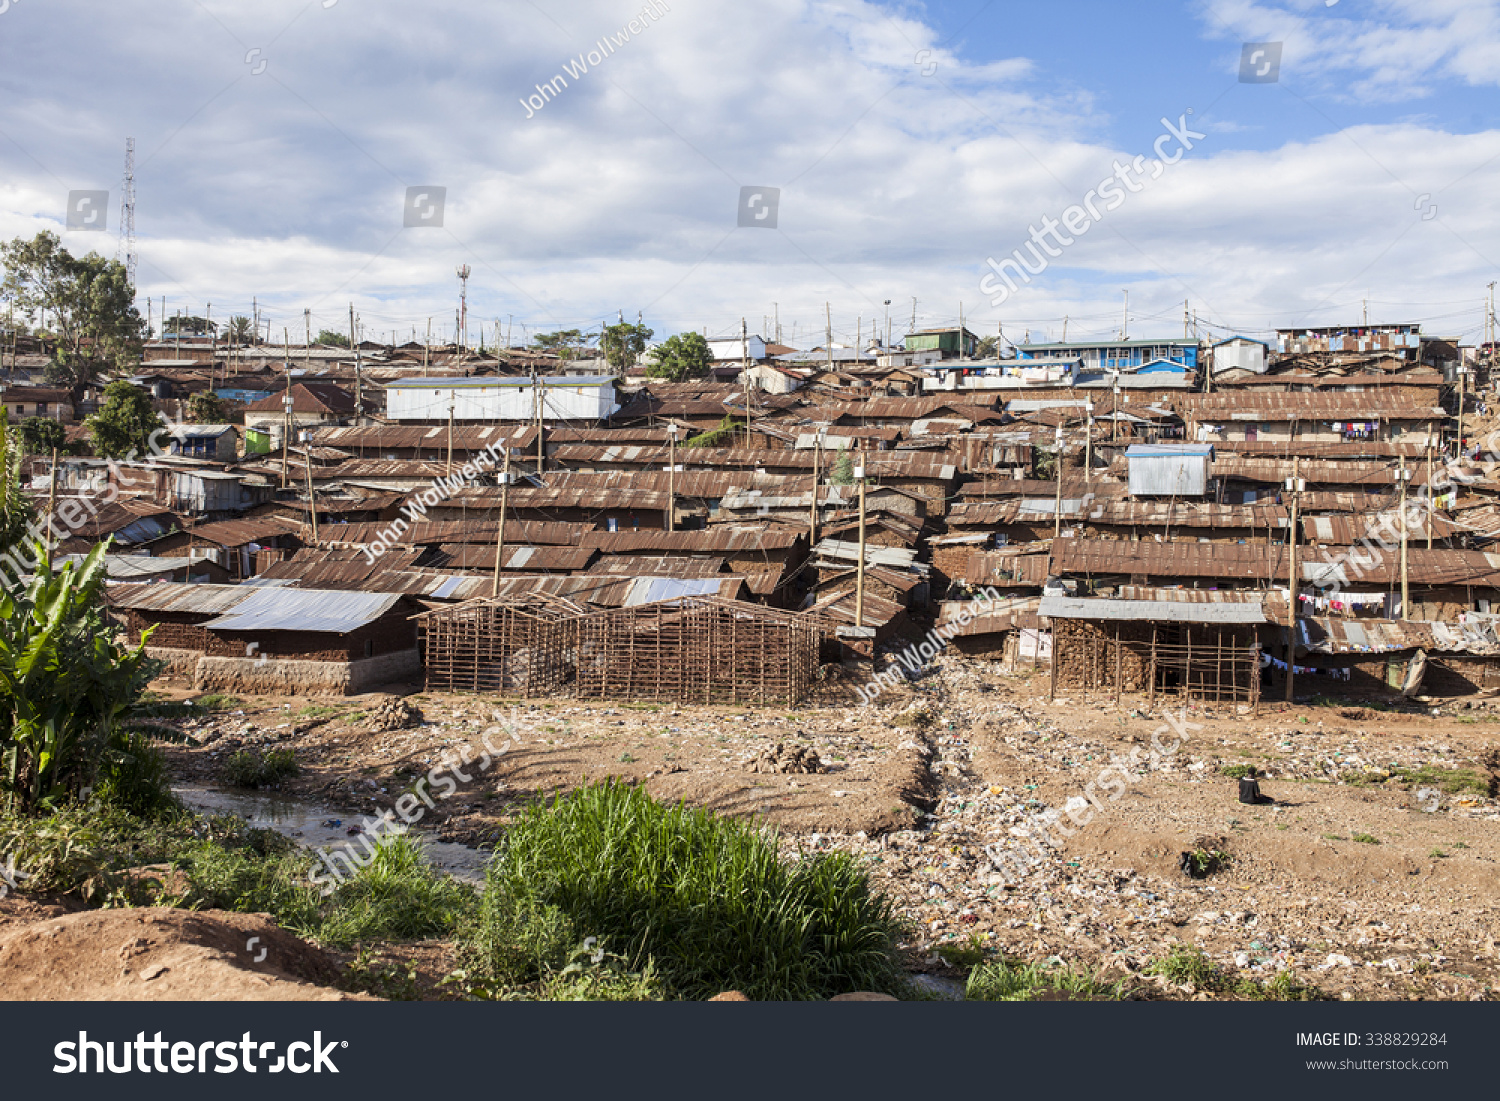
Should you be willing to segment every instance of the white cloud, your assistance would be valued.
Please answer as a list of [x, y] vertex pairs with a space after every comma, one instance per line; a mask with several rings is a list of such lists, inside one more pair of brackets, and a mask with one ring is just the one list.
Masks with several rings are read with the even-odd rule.
[[[582, 325], [643, 309], [660, 330], [757, 328], [778, 302], [785, 334], [821, 334], [823, 302], [831, 302], [844, 340], [886, 312], [905, 320], [916, 295], [920, 322], [965, 315], [985, 331], [1070, 315], [1074, 333], [1111, 328], [1119, 287], [1130, 286], [1138, 316], [1180, 319], [1183, 297], [1227, 325], [1264, 326], [1333, 298], [1341, 309], [1373, 287], [1387, 301], [1475, 298], [1500, 254], [1500, 217], [1479, 172], [1447, 185], [1500, 153], [1500, 134], [1449, 135], [1418, 118], [1357, 128], [1261, 152], [1234, 149], [1227, 138], [1244, 124], [1208, 124], [1209, 140], [1061, 257], [1043, 280], [992, 310], [977, 291], [984, 258], [1017, 248], [1040, 215], [1057, 214], [1137, 149], [1114, 146], [1085, 72], [1060, 83], [1023, 56], [965, 64], [909, 9], [894, 11], [860, 0], [782, 0], [710, 7], [670, 0], [671, 9], [528, 117], [521, 100], [645, 6], [590, 0], [522, 5], [270, 2], [251, 9], [222, 0], [159, 5], [152, 13], [61, 0], [0, 16], [14, 62], [0, 76], [0, 164], [0, 238], [32, 233], [59, 220], [69, 187], [117, 187], [124, 136], [137, 137], [142, 290], [178, 306], [248, 313], [252, 294], [296, 334], [310, 306], [316, 327], [342, 328], [352, 300], [372, 332], [451, 328], [459, 263], [471, 263], [470, 312], [488, 326], [513, 314], [531, 328]], [[1442, 81], [1494, 80], [1484, 64], [1495, 34], [1471, 4], [1382, 3], [1380, 22], [1331, 16], [1321, 3], [1291, 13], [1248, 2], [1217, 6], [1236, 34], [1315, 27], [1283, 64], [1315, 63], [1375, 96], [1395, 94], [1381, 67], [1405, 48], [1406, 96]], [[741, 183], [781, 187], [780, 232], [735, 228], [735, 203]], [[408, 183], [447, 186], [445, 228], [401, 230], [401, 201]], [[114, 253], [112, 235], [68, 234], [68, 245]], [[1361, 59], [1338, 61], [1337, 35], [1356, 32]], [[1423, 222], [1414, 200], [1433, 193], [1439, 215]], [[1161, 103], [1173, 120], [1188, 104]]]

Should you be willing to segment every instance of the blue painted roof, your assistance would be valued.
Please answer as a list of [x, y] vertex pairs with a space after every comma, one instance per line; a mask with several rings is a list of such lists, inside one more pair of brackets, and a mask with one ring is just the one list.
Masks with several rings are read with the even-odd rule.
[[1212, 457], [1214, 449], [1213, 444], [1135, 444], [1128, 447], [1126, 453], [1127, 459], [1134, 458], [1197, 456]]

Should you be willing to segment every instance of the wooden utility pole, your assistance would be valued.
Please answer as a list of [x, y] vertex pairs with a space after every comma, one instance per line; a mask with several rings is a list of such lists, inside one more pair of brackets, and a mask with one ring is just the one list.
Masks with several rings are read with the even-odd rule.
[[1086, 434], [1085, 481], [1086, 485], [1090, 481], [1091, 475], [1092, 453], [1092, 433], [1094, 421], [1093, 416], [1093, 400], [1086, 400]]
[[667, 428], [668, 440], [668, 463], [669, 485], [667, 516], [667, 531], [671, 532], [675, 531], [675, 443], [678, 432], [678, 426], [674, 423], [669, 423]]
[[1426, 502], [1427, 548], [1430, 552], [1433, 548], [1433, 533], [1435, 508], [1433, 478], [1433, 450], [1429, 437], [1429, 442], [1426, 453]]
[[1301, 484], [1299, 476], [1299, 458], [1293, 457], [1293, 476], [1287, 483], [1291, 498], [1290, 526], [1288, 530], [1289, 564], [1289, 591], [1288, 636], [1285, 651], [1286, 666], [1285, 701], [1293, 702], [1297, 623], [1299, 612], [1299, 590], [1297, 574], [1297, 548], [1299, 504]]
[[304, 363], [310, 366], [311, 362], [311, 344], [310, 317], [310, 308], [304, 308], [305, 335], [305, 346]]
[[429, 364], [429, 358], [431, 339], [431, 318], [427, 318], [426, 338], [423, 348], [423, 374], [424, 378], [428, 374]]
[[53, 545], [53, 520], [56, 508], [58, 448], [52, 449], [46, 534], [46, 549], [49, 562]]
[[825, 346], [828, 369], [833, 370], [834, 362], [832, 344], [831, 321], [831, 307], [829, 303], [825, 301]]
[[450, 390], [450, 404], [447, 437], [447, 451], [445, 471], [445, 475], [451, 476], [453, 464], [454, 428], [456, 397], [456, 388]]
[[1408, 528], [1406, 507], [1409, 476], [1404, 455], [1400, 459], [1398, 473], [1399, 491], [1400, 547], [1401, 620], [1409, 620], [1408, 549]]
[[858, 483], [858, 557], [856, 583], [856, 593], [855, 626], [858, 630], [863, 628], [866, 544], [866, 497], [864, 455], [861, 449], [859, 465], [854, 472]]
[[363, 414], [362, 373], [362, 364], [353, 306], [351, 302], [349, 307], [351, 348], [355, 354], [355, 375], [356, 419], [362, 418]]
[[293, 410], [293, 402], [290, 366], [288, 363], [286, 371], [286, 387], [283, 401], [284, 409], [283, 434], [283, 456], [280, 486], [284, 489], [288, 484], [289, 445], [292, 428]]
[[812, 499], [810, 512], [809, 545], [810, 553], [817, 541], [818, 497], [820, 466], [821, 436], [815, 432], [814, 439], [814, 458], [812, 484]]
[[306, 484], [309, 497], [309, 503], [311, 522], [312, 538], [315, 545], [319, 543], [319, 528], [313, 479], [311, 469], [311, 459], [309, 454], [305, 463], [306, 479]]
[[534, 375], [537, 442], [537, 478], [541, 480], [544, 470], [544, 432], [543, 409], [545, 391], [544, 382], [539, 373]]
[[500, 512], [497, 535], [496, 556], [492, 584], [492, 597], [498, 596], [505, 540], [505, 530], [507, 513], [510, 461], [510, 447], [508, 439], [503, 449], [503, 454]]
[[1056, 484], [1054, 508], [1054, 540], [1060, 538], [1062, 485], [1062, 478], [1064, 443], [1063, 433], [1060, 426], [1055, 433], [1054, 463]]
[[1466, 392], [1467, 370], [1461, 363], [1458, 368], [1460, 379], [1460, 400], [1458, 406], [1457, 435], [1456, 457], [1461, 462], [1464, 457], [1463, 451], [1464, 445], [1464, 417], [1466, 401]]

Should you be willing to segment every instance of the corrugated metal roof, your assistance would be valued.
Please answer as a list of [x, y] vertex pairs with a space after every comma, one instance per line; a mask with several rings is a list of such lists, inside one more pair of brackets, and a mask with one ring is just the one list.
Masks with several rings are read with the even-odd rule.
[[[427, 376], [396, 379], [384, 384], [387, 389], [423, 388], [438, 389], [479, 389], [499, 387], [517, 387], [532, 388], [536, 380], [526, 376], [491, 376], [456, 378], [443, 378]], [[539, 380], [542, 385], [553, 387], [586, 386], [605, 386], [613, 383], [613, 378], [608, 376], [542, 376]]]
[[205, 524], [187, 530], [195, 543], [212, 543], [226, 547], [237, 547], [263, 540], [296, 533], [302, 527], [298, 521], [272, 515], [268, 515], [251, 519], [223, 521]]
[[1267, 621], [1259, 604], [1202, 604], [1177, 601], [1147, 601], [1075, 598], [1043, 595], [1037, 614], [1045, 618], [1077, 619], [1082, 620], [1228, 624], [1261, 624]]
[[[417, 546], [450, 543], [494, 544], [497, 540], [498, 519], [454, 521], [433, 521], [411, 524], [397, 535], [396, 543]], [[507, 519], [507, 543], [567, 546], [576, 545], [584, 533], [593, 529], [589, 524]], [[330, 547], [370, 544], [391, 533], [391, 522], [366, 522], [335, 525], [325, 523], [319, 526], [320, 545]], [[310, 528], [303, 532], [310, 539]]]
[[267, 631], [277, 630], [345, 634], [374, 621], [394, 608], [401, 598], [399, 594], [374, 593], [345, 590], [316, 590], [281, 588], [263, 588], [257, 590], [227, 613], [203, 625], [210, 630]]
[[591, 565], [586, 572], [593, 575], [632, 576], [654, 576], [688, 578], [713, 577], [725, 573], [725, 558], [652, 557], [634, 556], [604, 556]]
[[720, 525], [704, 530], [689, 531], [589, 532], [580, 543], [584, 547], [597, 549], [606, 554], [626, 554], [644, 551], [695, 553], [743, 554], [764, 551], [786, 551], [795, 546], [802, 536], [795, 532], [772, 530], [761, 527], [739, 527]]
[[137, 610], [196, 615], [219, 615], [233, 608], [251, 595], [252, 589], [231, 585], [164, 583], [134, 583], [108, 586], [107, 601], [112, 606]]

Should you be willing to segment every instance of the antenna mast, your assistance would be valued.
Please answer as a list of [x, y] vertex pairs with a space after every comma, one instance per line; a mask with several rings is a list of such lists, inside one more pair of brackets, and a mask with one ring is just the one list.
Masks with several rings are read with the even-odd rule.
[[117, 260], [123, 260], [127, 271], [127, 280], [133, 292], [136, 284], [137, 256], [135, 222], [135, 142], [133, 138], [126, 138], [125, 165], [122, 192], [119, 247], [117, 251]]
[[467, 283], [471, 273], [470, 265], [464, 264], [457, 268], [457, 274], [461, 281], [461, 300], [459, 322], [459, 332], [461, 347], [467, 352]]

